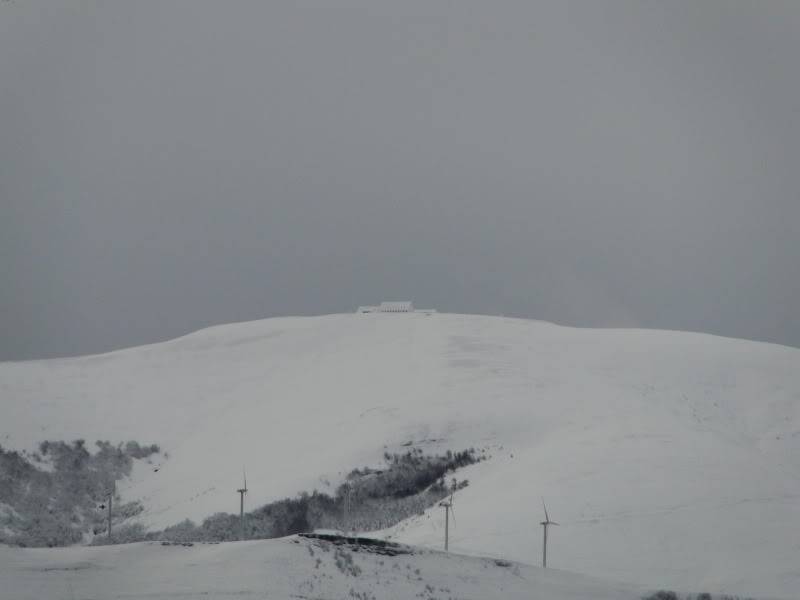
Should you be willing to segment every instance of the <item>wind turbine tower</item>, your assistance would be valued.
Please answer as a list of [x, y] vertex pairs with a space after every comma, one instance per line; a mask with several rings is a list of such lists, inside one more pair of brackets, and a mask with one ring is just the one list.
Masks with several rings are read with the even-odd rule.
[[554, 525], [558, 526], [559, 524], [550, 520], [546, 508], [546, 506], [543, 499], [542, 499], [545, 516], [545, 521], [540, 523], [543, 527], [543, 557], [542, 564], [543, 568], [547, 568], [547, 551], [548, 529], [549, 525]]
[[451, 510], [453, 513], [454, 526], [455, 524], [455, 518], [453, 504], [454, 493], [456, 486], [456, 482], [454, 478], [450, 497], [446, 500], [440, 501], [439, 506], [444, 507], [446, 516], [445, 523], [445, 539], [444, 548], [447, 552], [449, 548], [449, 522]]
[[244, 506], [244, 496], [247, 492], [246, 477], [247, 476], [243, 468], [243, 487], [237, 490], [240, 495], [240, 540], [244, 540], [245, 538]]

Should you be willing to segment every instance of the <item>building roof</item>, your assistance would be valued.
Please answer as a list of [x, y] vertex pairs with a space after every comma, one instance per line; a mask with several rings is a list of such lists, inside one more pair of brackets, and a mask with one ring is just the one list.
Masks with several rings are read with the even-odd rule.
[[361, 313], [370, 312], [415, 312], [413, 302], [409, 301], [385, 301], [376, 306], [359, 306], [357, 312]]
[[381, 312], [414, 312], [413, 302], [409, 301], [390, 301], [388, 302], [381, 302], [378, 308]]

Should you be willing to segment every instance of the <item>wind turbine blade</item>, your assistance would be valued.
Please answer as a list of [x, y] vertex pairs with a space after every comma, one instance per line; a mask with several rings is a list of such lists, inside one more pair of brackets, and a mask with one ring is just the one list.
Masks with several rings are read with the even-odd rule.
[[455, 515], [453, 507], [451, 503], [450, 511], [452, 516], [453, 521], [453, 525], [455, 528], [456, 522]]
[[550, 525], [556, 525], [556, 526], [560, 525], [559, 523], [555, 522], [549, 522]]
[[247, 491], [246, 476], [246, 472], [244, 466], [243, 467], [243, 480], [244, 484], [243, 488], [246, 492]]
[[545, 503], [543, 497], [542, 500], [545, 515], [546, 519], [545, 520], [546, 522], [550, 522], [549, 517], [547, 512]]

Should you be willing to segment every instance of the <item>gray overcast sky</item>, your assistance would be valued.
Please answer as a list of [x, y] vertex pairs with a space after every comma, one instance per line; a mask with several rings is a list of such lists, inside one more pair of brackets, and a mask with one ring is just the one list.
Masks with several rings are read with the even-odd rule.
[[0, 361], [88, 353], [167, 339], [207, 325], [269, 316], [350, 311], [358, 304], [405, 298], [442, 310], [523, 316], [582, 326], [629, 326], [694, 330], [800, 346], [800, 2], [564, 2], [375, 2], [78, 1], [14, 0], [0, 4]]

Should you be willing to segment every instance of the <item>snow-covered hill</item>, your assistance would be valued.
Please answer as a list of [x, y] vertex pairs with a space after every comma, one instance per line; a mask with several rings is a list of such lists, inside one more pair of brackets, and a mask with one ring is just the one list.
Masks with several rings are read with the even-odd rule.
[[[541, 558], [541, 496], [560, 526], [551, 531], [547, 562], [552, 567], [653, 586], [796, 598], [800, 582], [800, 350], [779, 346], [680, 332], [573, 329], [540, 322], [484, 316], [401, 314], [357, 314], [268, 320], [215, 327], [165, 343], [75, 359], [0, 364], [1, 445], [31, 449], [43, 438], [157, 442], [170, 456], [159, 468], [140, 466], [122, 492], [127, 499], [144, 499], [148, 525], [160, 527], [222, 511], [236, 512], [242, 465], [247, 466], [250, 507], [304, 490], [329, 489], [354, 467], [379, 463], [384, 450], [399, 451], [408, 441], [430, 452], [485, 447], [492, 458], [462, 471], [471, 484], [457, 494], [451, 549], [468, 554], [501, 556], [536, 564]], [[439, 547], [444, 515], [434, 509], [385, 533], [400, 541]]]
[[254, 598], [297, 599], [405, 600], [411, 598], [426, 600], [453, 600], [467, 598], [502, 598], [506, 600], [540, 598], [551, 600], [639, 600], [642, 591], [628, 585], [618, 585], [579, 575], [506, 562], [413, 549], [411, 554], [392, 556], [356, 551], [350, 547], [293, 537], [281, 539], [191, 546], [163, 546], [157, 543], [144, 543], [107, 547], [23, 550], [0, 547], [0, 577], [3, 582], [0, 597], [18, 600], [72, 600], [80, 598], [167, 600], [177, 598], [249, 599]]

